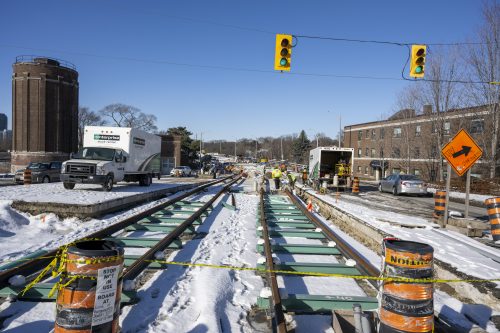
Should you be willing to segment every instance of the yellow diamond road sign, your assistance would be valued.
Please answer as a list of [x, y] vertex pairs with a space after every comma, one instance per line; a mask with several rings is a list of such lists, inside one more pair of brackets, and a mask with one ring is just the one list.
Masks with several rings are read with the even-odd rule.
[[461, 129], [450, 142], [449, 142], [442, 148], [441, 153], [459, 176], [461, 176], [482, 156], [482, 150], [468, 133], [463, 129]]

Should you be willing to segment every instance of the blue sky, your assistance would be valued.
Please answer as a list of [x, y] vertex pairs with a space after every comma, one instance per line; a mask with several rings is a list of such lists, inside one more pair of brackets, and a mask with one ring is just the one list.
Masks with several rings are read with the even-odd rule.
[[[309, 136], [322, 132], [334, 138], [338, 133], [340, 114], [342, 118], [342, 126], [378, 120], [394, 111], [396, 95], [410, 82], [401, 80], [401, 71], [407, 56], [407, 49], [399, 46], [362, 43], [337, 42], [300, 38], [292, 52], [291, 73], [278, 73], [273, 70], [275, 33], [415, 43], [445, 43], [471, 40], [477, 27], [481, 24], [481, 1], [471, 0], [367, 1], [130, 1], [65, 0], [61, 1], [0, 1], [0, 111], [11, 117], [11, 83], [12, 65], [17, 55], [34, 54], [64, 59], [74, 64], [79, 72], [80, 94], [79, 104], [96, 111], [111, 103], [122, 103], [132, 105], [157, 116], [159, 129], [183, 126], [209, 140], [251, 138], [299, 133], [303, 128]], [[337, 76], [365, 76], [383, 78], [378, 80], [345, 78]]]

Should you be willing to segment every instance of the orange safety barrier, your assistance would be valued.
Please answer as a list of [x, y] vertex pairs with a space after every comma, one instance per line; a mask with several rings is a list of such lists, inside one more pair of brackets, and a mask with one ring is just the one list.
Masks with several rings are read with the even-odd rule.
[[440, 224], [444, 219], [445, 208], [446, 196], [446, 191], [436, 191], [435, 195], [434, 196], [435, 202], [435, 206], [433, 216], [434, 222]]
[[31, 169], [26, 169], [24, 170], [23, 179], [23, 183], [26, 185], [32, 184], [32, 173]]
[[358, 177], [354, 177], [353, 181], [352, 190], [352, 194], [357, 195], [359, 194], [359, 179]]
[[[433, 331], [434, 321], [433, 296], [433, 283], [393, 282], [385, 279], [381, 285], [382, 295], [379, 314], [380, 322], [379, 333], [410, 333], [420, 332], [425, 333]], [[384, 244], [384, 251], [385, 261], [382, 273], [384, 277], [412, 278], [419, 279], [433, 278], [433, 248], [426, 244], [395, 239], [385, 239]]]
[[80, 333], [103, 332], [116, 333], [120, 331], [119, 325], [120, 303], [122, 283], [121, 277], [123, 268], [124, 256], [124, 250], [113, 242], [99, 240], [81, 242], [69, 247], [67, 253], [64, 271], [61, 282], [63, 287], [58, 292], [56, 303], [55, 333]]
[[494, 242], [500, 241], [500, 197], [496, 197], [492, 198], [489, 198], [484, 201], [487, 207], [487, 211], [490, 223], [491, 233]]

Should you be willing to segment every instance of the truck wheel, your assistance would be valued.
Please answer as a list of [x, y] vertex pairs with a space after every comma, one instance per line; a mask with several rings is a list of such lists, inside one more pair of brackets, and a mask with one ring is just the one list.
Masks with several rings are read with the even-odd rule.
[[146, 175], [145, 178], [144, 182], [144, 186], [150, 186], [152, 182], [152, 176], [150, 175]]
[[75, 185], [75, 183], [64, 182], [63, 185], [65, 189], [69, 189], [70, 190], [74, 189]]
[[42, 183], [50, 183], [50, 178], [47, 176], [45, 176], [42, 181]]
[[102, 184], [102, 187], [103, 191], [110, 192], [112, 190], [113, 186], [113, 180], [112, 176], [107, 176], [107, 177], [104, 184]]

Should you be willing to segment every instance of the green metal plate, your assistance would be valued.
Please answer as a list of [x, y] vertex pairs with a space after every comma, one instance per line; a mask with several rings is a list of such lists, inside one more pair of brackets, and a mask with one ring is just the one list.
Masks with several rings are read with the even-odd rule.
[[[340, 274], [358, 276], [362, 275], [357, 268], [341, 264], [331, 263], [311, 263], [289, 262], [284, 262], [280, 264], [274, 264], [274, 269], [281, 271], [288, 271], [305, 273], [308, 272], [316, 273], [335, 274]], [[258, 264], [258, 269], [266, 269], [265, 264]]]
[[[125, 230], [128, 231], [134, 231], [138, 230], [149, 231], [158, 231], [168, 233], [172, 231], [178, 227], [179, 226], [173, 225], [169, 225], [157, 223], [137, 223], [127, 227]], [[194, 227], [189, 227], [183, 232], [187, 234], [192, 234], [195, 232]]]
[[[122, 237], [118, 238], [105, 238], [106, 240], [110, 240], [115, 242], [124, 247], [141, 247], [150, 248], [156, 245], [163, 238], [156, 238], [134, 237]], [[174, 249], [178, 249], [182, 248], [182, 242], [179, 240], [175, 240], [166, 248]]]
[[[353, 304], [360, 304], [363, 311], [373, 311], [377, 310], [379, 305], [377, 298], [371, 297], [350, 296], [328, 295], [294, 295], [292, 294], [287, 297], [281, 299], [283, 308], [286, 312], [305, 313], [320, 313], [331, 312], [333, 310], [352, 310]], [[269, 308], [269, 302], [268, 298], [259, 297], [257, 303], [261, 309], [265, 309]]]
[[[293, 244], [274, 244], [276, 245], [271, 245], [272, 251], [278, 253], [301, 254], [315, 254], [336, 255], [341, 254], [337, 248], [320, 245], [315, 245]], [[264, 253], [264, 246], [261, 244], [257, 244], [257, 251], [260, 253]]]
[[[124, 260], [124, 266], [127, 267], [128, 267], [139, 258], [142, 256], [138, 255], [125, 255]], [[157, 262], [151, 262], [148, 266], [149, 269], [162, 269], [166, 268], [166, 265], [161, 264]]]
[[[286, 228], [286, 227], [299, 229], [314, 230], [317, 228], [314, 224], [310, 223], [305, 223], [302, 221], [287, 221], [285, 222], [281, 221], [283, 222], [268, 222], [268, 227], [275, 228]], [[256, 223], [259, 227], [260, 223], [260, 222]]]
[[[270, 237], [301, 237], [309, 239], [326, 239], [325, 235], [321, 232], [310, 231], [298, 230], [292, 230], [278, 229], [280, 230], [273, 229], [275, 230], [272, 229], [268, 230], [268, 232]], [[257, 234], [258, 234], [258, 236], [262, 237], [262, 232], [260, 229]]]

